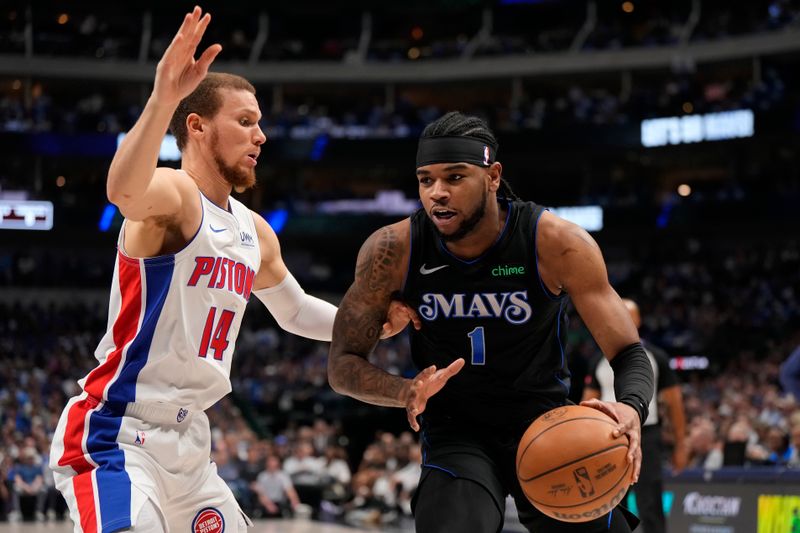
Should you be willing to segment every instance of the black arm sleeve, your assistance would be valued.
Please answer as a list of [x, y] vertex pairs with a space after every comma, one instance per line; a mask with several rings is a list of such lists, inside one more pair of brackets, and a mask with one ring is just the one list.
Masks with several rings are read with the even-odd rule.
[[624, 403], [634, 408], [639, 415], [641, 425], [647, 419], [649, 403], [654, 394], [654, 376], [651, 364], [641, 343], [637, 342], [628, 346], [618, 353], [609, 363], [614, 371], [614, 383], [615, 395], [617, 402]]

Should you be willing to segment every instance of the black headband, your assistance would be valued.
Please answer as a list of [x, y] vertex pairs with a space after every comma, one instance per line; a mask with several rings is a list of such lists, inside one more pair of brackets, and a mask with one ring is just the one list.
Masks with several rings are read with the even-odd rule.
[[437, 163], [454, 163], [463, 162], [485, 167], [490, 166], [496, 159], [496, 147], [474, 138], [459, 136], [424, 137], [419, 140], [416, 161], [416, 168]]

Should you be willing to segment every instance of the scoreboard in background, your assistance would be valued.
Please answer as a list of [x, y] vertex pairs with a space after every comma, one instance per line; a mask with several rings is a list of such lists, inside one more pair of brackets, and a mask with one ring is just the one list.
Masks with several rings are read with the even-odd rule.
[[646, 147], [653, 147], [693, 143], [709, 141], [718, 141], [750, 137], [754, 136], [754, 115], [751, 110], [745, 109], [725, 112], [696, 115], [690, 114], [679, 117], [668, 117], [644, 120], [641, 124], [641, 144]]
[[0, 230], [39, 230], [44, 231], [51, 230], [53, 226], [53, 206], [52, 202], [46, 201], [16, 200], [0, 199]]

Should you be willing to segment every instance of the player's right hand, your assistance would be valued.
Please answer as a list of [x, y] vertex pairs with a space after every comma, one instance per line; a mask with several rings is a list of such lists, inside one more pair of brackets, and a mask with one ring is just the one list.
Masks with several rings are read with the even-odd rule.
[[429, 367], [420, 372], [411, 382], [406, 400], [406, 408], [408, 421], [411, 428], [417, 433], [420, 428], [416, 417], [423, 413], [427, 404], [427, 400], [442, 389], [448, 380], [459, 372], [465, 366], [465, 359], [459, 358], [443, 369], [437, 370], [435, 365]]
[[632, 484], [638, 482], [640, 473], [642, 460], [641, 441], [641, 423], [637, 411], [630, 406], [624, 403], [614, 402], [607, 402], [597, 399], [589, 399], [591, 400], [582, 401], [580, 405], [597, 409], [605, 413], [617, 421], [619, 425], [613, 430], [612, 435], [615, 438], [621, 435], [626, 435], [629, 441], [629, 448], [627, 456], [627, 462], [632, 466], [631, 473]]
[[176, 105], [193, 91], [205, 77], [211, 64], [222, 48], [219, 44], [210, 45], [196, 61], [194, 57], [198, 46], [211, 19], [211, 15], [207, 12], [204, 16], [200, 7], [196, 6], [192, 12], [186, 15], [180, 28], [158, 64], [153, 92], [153, 97], [160, 103], [167, 105]]

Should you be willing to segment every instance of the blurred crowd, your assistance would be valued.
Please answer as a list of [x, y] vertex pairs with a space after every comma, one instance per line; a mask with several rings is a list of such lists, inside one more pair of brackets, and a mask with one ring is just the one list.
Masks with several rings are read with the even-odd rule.
[[226, 399], [208, 411], [212, 429], [213, 447], [212, 456], [220, 475], [228, 484], [245, 512], [253, 518], [267, 518], [301, 516], [365, 526], [402, 523], [411, 513], [410, 503], [421, 472], [421, 456], [418, 442], [409, 431], [398, 434], [376, 430], [360, 457], [349, 457], [346, 445], [349, 441], [339, 425], [322, 418], [312, 418], [307, 424], [291, 423], [281, 431], [266, 437], [260, 437], [246, 422], [230, 399]]
[[[665, 349], [676, 358], [674, 367], [683, 377], [682, 389], [687, 423], [687, 443], [691, 468], [717, 469], [724, 466], [753, 466], [800, 467], [800, 387], [791, 387], [791, 383], [800, 383], [800, 366], [785, 364], [795, 350], [794, 360], [800, 361], [800, 248], [797, 241], [736, 246], [727, 249], [692, 238], [686, 241], [654, 246], [659, 251], [646, 262], [609, 261], [609, 276], [618, 292], [637, 301], [642, 311], [641, 337]], [[570, 328], [570, 347], [588, 358], [597, 348], [577, 316]], [[676, 360], [692, 357], [703, 367], [702, 357], [709, 366], [685, 373]], [[674, 443], [668, 415], [661, 415], [665, 443], [670, 446]]]
[[[712, 237], [682, 238], [674, 234], [657, 243], [627, 244], [625, 253], [606, 248], [611, 281], [620, 294], [638, 301], [643, 315], [642, 337], [677, 357], [706, 357], [709, 367], [680, 371], [688, 424], [686, 440], [692, 468], [713, 469], [732, 467], [800, 468], [800, 393], [788, 387], [786, 359], [800, 344], [800, 245], [788, 237], [715, 244]], [[232, 376], [233, 393], [208, 411], [213, 437], [212, 458], [247, 514], [253, 517], [307, 516], [368, 527], [406, 522], [422, 462], [417, 436], [397, 425], [388, 410], [366, 406], [334, 393], [327, 384], [327, 346], [280, 332], [259, 302], [253, 302], [240, 334]], [[227, 61], [303, 60], [401, 62], [470, 56], [479, 58], [576, 50], [586, 53], [630, 47], [655, 47], [795, 28], [800, 10], [800, 0], [633, 2], [568, 1], [531, 3], [466, 1], [460, 8], [413, 0], [400, 11], [363, 11], [321, 2], [293, 11], [291, 5], [242, 17], [235, 8], [219, 7], [209, 37], [224, 44]], [[388, 96], [383, 86], [330, 90], [287, 87], [278, 102], [272, 87], [259, 87], [267, 135], [279, 139], [416, 137], [423, 126], [457, 103], [463, 111], [485, 117], [499, 133], [599, 125], [632, 125], [645, 118], [746, 108], [769, 112], [794, 103], [785, 88], [793, 78], [793, 64], [766, 61], [756, 69], [749, 59], [698, 73], [677, 69], [625, 82], [623, 76], [522, 81], [521, 91], [491, 83], [441, 90], [400, 86]], [[0, 521], [64, 519], [65, 507], [48, 468], [49, 443], [65, 401], [78, 392], [77, 381], [97, 365], [92, 353], [106, 327], [106, 288], [114, 265], [111, 251], [86, 248], [76, 251], [8, 246], [0, 254]], [[181, 15], [176, 6], [152, 4], [134, 17], [123, 11], [17, 0], [0, 8], [0, 54], [151, 61], [161, 56]], [[120, 85], [85, 87], [73, 82], [10, 78], [0, 81], [0, 132], [116, 134], [128, 130], [141, 112], [142, 88]], [[583, 373], [598, 349], [573, 311], [567, 348], [573, 375], [573, 399], [579, 399]], [[380, 343], [371, 360], [394, 375], [414, 376], [406, 337], [402, 335]], [[599, 194], [581, 199], [613, 206], [642, 204], [642, 193], [621, 191], [611, 171], [608, 199]], [[753, 191], [731, 179], [705, 198], [742, 201]], [[20, 159], [17, 177], [9, 169], [0, 170], [0, 187], [30, 181], [29, 165]], [[584, 32], [588, 5], [596, 7], [596, 21]], [[686, 33], [691, 12], [702, 5], [697, 23]], [[763, 194], [779, 198], [772, 178]], [[64, 290], [92, 286], [83, 296]], [[96, 193], [102, 189], [95, 181], [85, 187]], [[665, 439], [670, 446], [673, 433], [665, 426]], [[688, 202], [701, 202], [700, 188]]]
[[[391, 62], [459, 57], [467, 53], [475, 57], [563, 51], [591, 51], [678, 44], [688, 27], [692, 43], [797, 27], [799, 0], [763, 0], [738, 4], [713, 0], [668, 2], [589, 2], [566, 0], [562, 2], [505, 3], [464, 2], [462, 7], [422, 3], [364, 14], [356, 7], [313, 4], [264, 11], [263, 17], [243, 17], [230, 6], [215, 6], [209, 38], [223, 42], [225, 61], [299, 60], [370, 61]], [[644, 118], [747, 108], [764, 112], [786, 102], [785, 85], [795, 69], [790, 65], [756, 65], [745, 54], [735, 66], [729, 62], [715, 66], [673, 65], [673, 72], [652, 73], [635, 71], [627, 81], [619, 74], [604, 77], [594, 72], [566, 79], [522, 80], [522, 87], [512, 89], [510, 79], [500, 91], [496, 82], [448, 85], [439, 95], [407, 83], [392, 88], [390, 96], [383, 84], [334, 85], [300, 89], [291, 84], [277, 97], [272, 86], [258, 87], [265, 117], [262, 125], [271, 138], [312, 139], [322, 134], [346, 138], [391, 138], [416, 136], [424, 125], [455, 105], [467, 113], [485, 116], [498, 131], [532, 130], [579, 125], [633, 124]], [[57, 2], [15, 2], [0, 10], [0, 53], [23, 53], [27, 37], [32, 56], [81, 58], [157, 60], [164, 51], [182, 14], [179, 6], [155, 5], [134, 15], [113, 10], [66, 9]], [[79, 133], [117, 133], [127, 131], [141, 112], [145, 91], [137, 84], [96, 83], [91, 87], [65, 79], [0, 78], [0, 131]], [[592, 25], [586, 25], [588, 4], [597, 5]], [[696, 21], [689, 23], [694, 3], [701, 7]], [[367, 39], [361, 36], [363, 24], [368, 24]], [[258, 37], [261, 24], [265, 39]]]
[[[797, 0], [759, 0], [742, 4], [716, 0], [660, 2], [645, 0], [625, 2], [586, 2], [582, 0], [564, 0], [557, 2], [424, 2], [411, 0], [400, 7], [389, 4], [365, 10], [359, 2], [343, 2], [336, 6], [314, 1], [258, 9], [244, 16], [233, 6], [211, 2], [206, 6], [216, 18], [209, 38], [221, 43], [233, 60], [404, 61], [456, 57], [468, 54], [481, 56], [562, 51], [577, 47], [588, 50], [662, 46], [679, 43], [682, 37], [698, 41], [776, 30], [796, 24], [799, 11]], [[0, 53], [23, 53], [29, 46], [36, 55], [118, 59], [159, 58], [172, 38], [174, 27], [183, 13], [179, 5], [143, 2], [141, 11], [116, 10], [98, 5], [66, 7], [58, 2], [28, 2], [17, 0], [7, 3], [0, 14]]]
[[[780, 365], [800, 343], [800, 255], [796, 241], [708, 250], [697, 241], [671, 247], [660, 245], [646, 259], [609, 259], [610, 278], [620, 293], [638, 300], [643, 313], [642, 337], [662, 346], [673, 356], [704, 355], [709, 359], [709, 368], [680, 372], [688, 422], [687, 435], [691, 467], [713, 469], [734, 466], [800, 467], [800, 405], [795, 395], [780, 387]], [[409, 518], [410, 502], [420, 471], [420, 448], [415, 436], [398, 426], [388, 427], [385, 413], [333, 393], [326, 380], [326, 346], [280, 332], [259, 303], [254, 303], [240, 335], [232, 375], [233, 393], [208, 411], [213, 435], [213, 459], [248, 514], [257, 517], [301, 515], [362, 525], [398, 524]], [[0, 350], [4, 363], [0, 373], [0, 518], [42, 520], [62, 518], [65, 509], [47, 467], [49, 440], [66, 399], [78, 391], [76, 381], [94, 367], [93, 350], [106, 325], [104, 305], [74, 297], [48, 303], [34, 298], [0, 302]], [[576, 397], [586, 361], [598, 352], [576, 315], [569, 327], [568, 348]], [[380, 344], [372, 359], [389, 372], [413, 376], [406, 339], [402, 336]], [[664, 427], [668, 446], [671, 432]]]
[[726, 372], [704, 380], [694, 379], [685, 387], [693, 392], [685, 396], [688, 425], [687, 444], [690, 450], [690, 467], [714, 470], [726, 466], [749, 466], [800, 467], [800, 401], [792, 394], [784, 394], [779, 385], [780, 365], [795, 346], [787, 342], [775, 342], [765, 359], [756, 359], [753, 352], [744, 350], [730, 362]]
[[[758, 77], [754, 77], [749, 67], [735, 75], [725, 72], [716, 77], [706, 74], [702, 77], [689, 73], [665, 73], [654, 80], [638, 79], [627, 90], [616, 80], [603, 84], [591, 79], [574, 80], [567, 84], [542, 82], [523, 86], [522, 94], [515, 100], [511, 97], [511, 86], [479, 103], [470, 101], [469, 95], [482, 87], [473, 83], [470, 89], [453, 87], [447, 104], [410, 87], [391, 100], [367, 90], [338, 95], [336, 90], [327, 95], [315, 91], [286, 94], [278, 107], [265, 100], [273, 93], [269, 87], [257, 88], [264, 114], [262, 126], [271, 139], [314, 139], [321, 135], [337, 138], [401, 138], [417, 136], [427, 124], [456, 104], [464, 112], [484, 117], [499, 131], [535, 131], [581, 125], [634, 125], [646, 118], [747, 109], [766, 113], [787, 104], [785, 74], [780, 68], [765, 67]], [[140, 99], [116, 87], [86, 91], [81, 87], [37, 81], [26, 87], [18, 80], [11, 80], [0, 93], [0, 132], [53, 132], [65, 134], [114, 134], [129, 131], [142, 110]]]

